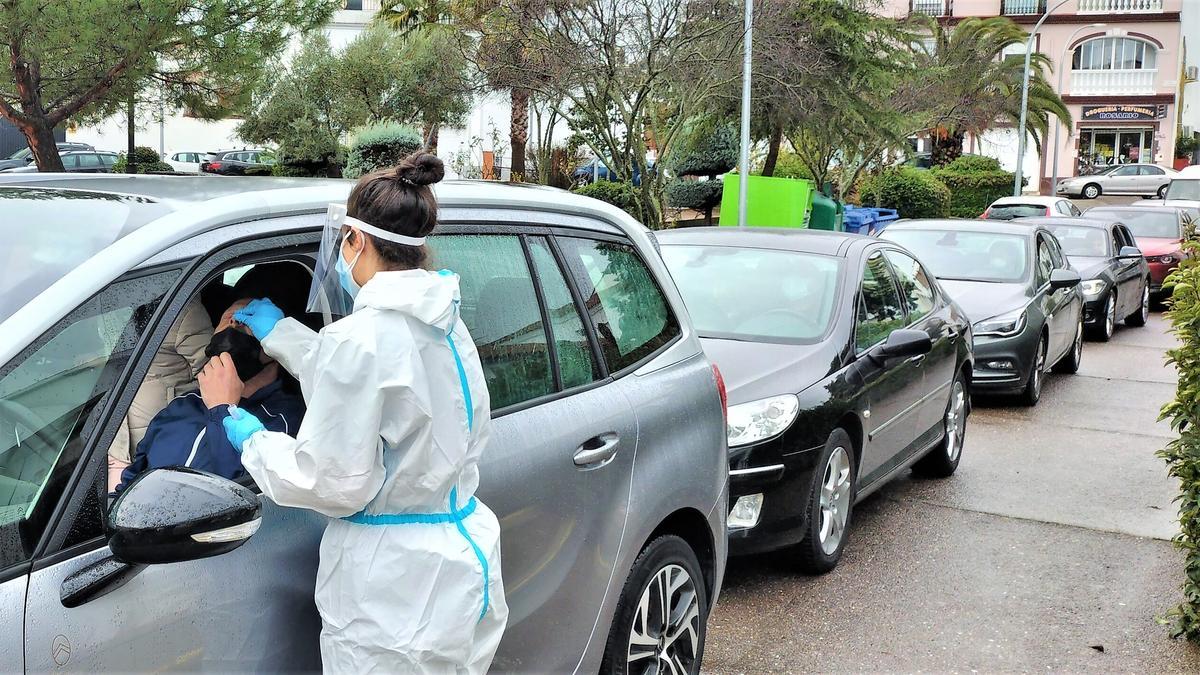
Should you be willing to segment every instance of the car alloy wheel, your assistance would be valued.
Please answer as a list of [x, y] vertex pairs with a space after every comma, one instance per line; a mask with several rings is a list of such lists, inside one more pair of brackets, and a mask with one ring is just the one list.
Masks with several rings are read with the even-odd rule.
[[825, 467], [820, 492], [820, 527], [818, 533], [819, 544], [826, 555], [833, 555], [838, 549], [845, 532], [850, 506], [852, 472], [849, 454], [844, 447], [840, 446], [834, 449]]
[[1083, 189], [1082, 193], [1085, 198], [1090, 199], [1094, 199], [1100, 196], [1100, 188], [1094, 184], [1089, 184]]
[[640, 597], [634, 613], [634, 621], [629, 634], [626, 665], [626, 672], [659, 673], [686, 675], [695, 671], [700, 648], [699, 623], [701, 619], [700, 602], [695, 580], [681, 565], [671, 564], [663, 567], [649, 580]]
[[1150, 306], [1150, 297], [1149, 286], [1145, 285], [1143, 292], [1139, 312], [1141, 322], [1143, 325], [1148, 321]]
[[1040, 399], [1045, 367], [1047, 358], [1048, 342], [1044, 336], [1039, 341], [1035, 359], [1025, 390], [1022, 394], [1022, 399], [1025, 405], [1032, 406], [1036, 405]]
[[1111, 338], [1115, 331], [1116, 315], [1116, 305], [1115, 296], [1110, 294], [1107, 300], [1105, 310], [1105, 319], [1103, 339], [1107, 340]]
[[961, 453], [965, 433], [966, 411], [966, 392], [964, 384], [960, 378], [955, 379], [951, 394], [951, 401], [945, 416], [946, 452], [948, 459], [952, 462], [956, 461]]
[[1158, 189], [1157, 194], [1157, 199], [1165, 199], [1167, 190], [1169, 184], [1164, 184]]

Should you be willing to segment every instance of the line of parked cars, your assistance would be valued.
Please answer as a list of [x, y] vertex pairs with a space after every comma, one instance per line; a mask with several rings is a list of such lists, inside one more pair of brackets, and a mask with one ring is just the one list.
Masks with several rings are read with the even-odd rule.
[[[429, 241], [433, 263], [461, 276], [461, 316], [476, 341], [496, 416], [478, 493], [500, 518], [510, 622], [493, 667], [499, 670], [700, 672], [709, 614], [720, 593], [727, 555], [772, 551], [809, 574], [833, 570], [848, 545], [855, 504], [906, 470], [935, 479], [953, 475], [961, 460], [973, 392], [1011, 393], [1035, 405], [1046, 370], [1076, 371], [1086, 329], [1104, 340], [1116, 322], [1145, 323], [1154, 273], [1134, 244], [1138, 231], [1117, 218], [1043, 217], [1006, 220], [896, 222], [878, 238], [810, 231], [713, 228], [650, 233], [616, 207], [555, 190], [463, 181], [438, 185], [440, 233]], [[327, 203], [345, 201], [350, 182], [306, 179], [209, 180], [184, 176], [0, 176], [0, 205], [11, 223], [42, 223], [5, 231], [15, 263], [0, 271], [0, 613], [24, 629], [0, 632], [0, 669], [97, 671], [189, 667], [214, 670], [307, 670], [319, 667], [312, 590], [323, 517], [259, 500], [249, 477], [237, 484], [177, 468], [159, 469], [125, 489], [129, 503], [163, 503], [151, 515], [106, 509], [105, 455], [134, 397], [185, 309], [264, 265], [304, 307]], [[318, 328], [333, 317], [316, 313], [299, 318]], [[1178, 212], [1174, 207], [1139, 207], [1138, 213]], [[214, 543], [211, 531], [235, 532]]]
[[[242, 149], [205, 152], [193, 151], [180, 151], [168, 154], [163, 159], [175, 172], [193, 174], [199, 173], [221, 175], [269, 175], [275, 162], [274, 154], [267, 149]], [[56, 145], [67, 173], [111, 173], [120, 156], [117, 152], [99, 151], [89, 144], [73, 142], [61, 142]], [[25, 147], [4, 159], [0, 159], [0, 173], [37, 173], [39, 168], [34, 164], [31, 150]]]

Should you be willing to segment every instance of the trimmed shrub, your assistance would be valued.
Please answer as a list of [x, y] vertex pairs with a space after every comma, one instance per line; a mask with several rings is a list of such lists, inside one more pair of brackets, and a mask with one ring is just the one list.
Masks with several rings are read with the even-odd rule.
[[1167, 285], [1173, 287], [1170, 309], [1167, 315], [1179, 345], [1167, 352], [1167, 360], [1179, 371], [1175, 399], [1163, 406], [1159, 420], [1169, 420], [1176, 437], [1156, 454], [1166, 462], [1170, 476], [1179, 480], [1180, 494], [1178, 498], [1180, 531], [1173, 539], [1174, 546], [1184, 552], [1184, 568], [1181, 572], [1182, 602], [1159, 620], [1169, 624], [1172, 638], [1185, 638], [1194, 643], [1200, 643], [1200, 257], [1200, 244], [1189, 242], [1184, 245], [1187, 252], [1177, 269], [1168, 276]]
[[715, 176], [728, 172], [737, 164], [740, 146], [738, 136], [731, 125], [720, 125], [710, 132], [690, 140], [688, 147], [672, 155], [670, 169], [679, 176]]
[[357, 131], [348, 153], [344, 173], [346, 178], [356, 178], [379, 169], [397, 166], [406, 157], [421, 149], [424, 145], [422, 135], [411, 127], [389, 122], [381, 122], [364, 127]]
[[890, 168], [863, 180], [859, 188], [859, 194], [863, 205], [897, 209], [902, 218], [940, 218], [949, 216], [950, 204], [950, 190], [929, 171], [906, 167]]
[[342, 169], [340, 159], [337, 155], [330, 155], [322, 157], [298, 157], [281, 152], [278, 156], [276, 163], [271, 167], [270, 175], [285, 177], [306, 177], [335, 178], [342, 177]]
[[970, 155], [962, 155], [947, 165], [938, 169], [960, 172], [987, 172], [1002, 171], [999, 160], [989, 157]]
[[978, 218], [995, 199], [1012, 195], [1014, 174], [1000, 170], [970, 172], [951, 169], [958, 160], [946, 168], [929, 170], [931, 174], [944, 184], [950, 190], [950, 203], [949, 212], [952, 217], [971, 218]]
[[680, 208], [690, 208], [705, 212], [707, 222], [711, 225], [711, 209], [720, 205], [723, 192], [723, 181], [712, 179], [707, 181], [685, 180], [677, 180], [670, 183], [666, 186], [665, 195], [668, 205]]
[[600, 200], [618, 207], [637, 218], [637, 210], [635, 189], [632, 183], [601, 180], [577, 188], [575, 192], [580, 195]]
[[[162, 160], [156, 150], [146, 146], [134, 146], [135, 172], [139, 174], [159, 172], [174, 172], [173, 168]], [[126, 154], [122, 153], [111, 170], [115, 173], [127, 173], [128, 167]]]

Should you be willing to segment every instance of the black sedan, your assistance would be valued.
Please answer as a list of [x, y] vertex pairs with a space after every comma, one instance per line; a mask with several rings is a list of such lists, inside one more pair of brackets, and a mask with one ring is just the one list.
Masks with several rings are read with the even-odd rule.
[[707, 353], [724, 375], [729, 398], [730, 494], [730, 549], [737, 555], [794, 546], [790, 555], [800, 569], [814, 574], [832, 570], [843, 553], [853, 505], [910, 466], [929, 476], [950, 476], [959, 464], [968, 412], [972, 356], [970, 323], [911, 253], [894, 244], [855, 235], [789, 230], [699, 228], [660, 232], [662, 254], [686, 302]]
[[969, 220], [924, 220], [892, 223], [881, 236], [906, 246], [924, 262], [949, 294], [963, 307], [973, 323], [975, 363], [971, 391], [1018, 394], [1025, 405], [1035, 405], [1039, 401], [1046, 368], [1052, 364], [1055, 372], [1076, 373], [1082, 356], [1083, 332], [1083, 301], [1079, 274], [1070, 267], [1055, 236], [1045, 227], [999, 221]]
[[1085, 299], [1084, 312], [1085, 327], [1094, 339], [1107, 342], [1112, 336], [1117, 322], [1123, 320], [1127, 326], [1140, 327], [1145, 325], [1149, 316], [1150, 294], [1150, 269], [1131, 232], [1123, 224], [1108, 219], [1062, 218], [1030, 218], [1015, 222], [1025, 225], [1042, 225], [1051, 231], [1058, 240], [1071, 266], [1079, 272], [1082, 278], [1081, 288]]

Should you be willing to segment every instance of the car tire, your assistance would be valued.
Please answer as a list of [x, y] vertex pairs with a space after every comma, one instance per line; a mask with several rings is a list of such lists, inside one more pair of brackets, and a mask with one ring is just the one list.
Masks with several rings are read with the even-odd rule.
[[1034, 362], [1024, 387], [1019, 397], [1022, 404], [1032, 407], [1037, 405], [1040, 399], [1045, 372], [1045, 365], [1047, 357], [1048, 344], [1046, 339], [1043, 335], [1039, 340]]
[[959, 371], [951, 385], [951, 392], [943, 419], [944, 433], [943, 440], [913, 466], [914, 472], [922, 476], [933, 478], [945, 478], [954, 474], [960, 461], [966, 432], [966, 425], [969, 414], [969, 393], [964, 375]]
[[1083, 324], [1081, 320], [1077, 327], [1076, 333], [1072, 347], [1069, 352], [1060, 359], [1052, 368], [1053, 372], [1063, 374], [1074, 374], [1078, 372], [1081, 362], [1083, 347]]
[[1100, 342], [1106, 342], [1110, 340], [1115, 332], [1117, 304], [1115, 291], [1110, 291], [1106, 298], [1101, 319], [1091, 330], [1091, 338]]
[[1144, 286], [1141, 302], [1138, 308], [1131, 315], [1127, 316], [1124, 320], [1125, 325], [1131, 327], [1144, 327], [1148, 321], [1150, 309], [1150, 303], [1149, 280], [1147, 279]]
[[803, 573], [816, 575], [827, 573], [836, 567], [844, 550], [851, 521], [856, 478], [855, 449], [850, 436], [844, 429], [836, 428], [829, 436], [813, 472], [809, 494], [806, 501], [807, 520], [804, 538], [796, 547], [796, 564]]
[[1156, 194], [1158, 199], [1165, 199], [1167, 190], [1169, 186], [1169, 183], [1163, 185], [1158, 189]]
[[699, 673], [703, 656], [708, 610], [705, 581], [695, 552], [681, 537], [666, 534], [651, 541], [637, 557], [623, 589], [609, 634], [600, 672], [621, 675], [642, 670], [642, 666], [657, 665], [658, 672]]
[[1102, 191], [1099, 185], [1095, 183], [1089, 183], [1081, 190], [1081, 196], [1087, 199], [1095, 199], [1102, 195]]

